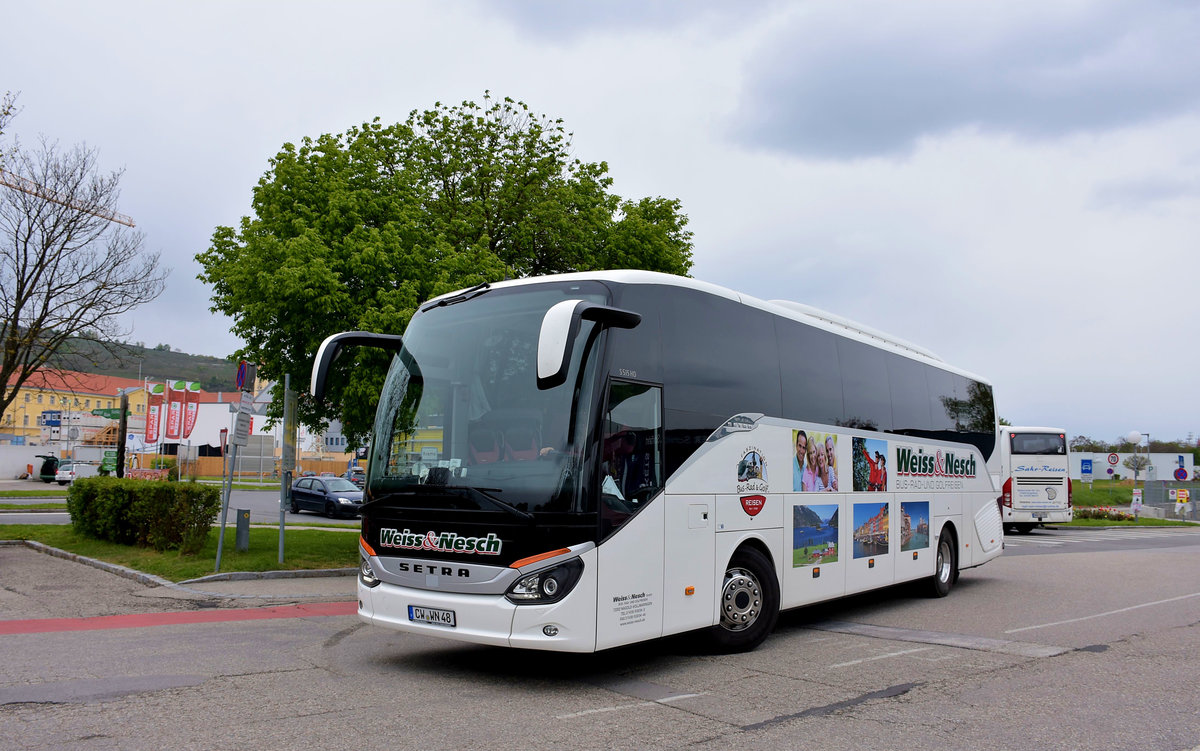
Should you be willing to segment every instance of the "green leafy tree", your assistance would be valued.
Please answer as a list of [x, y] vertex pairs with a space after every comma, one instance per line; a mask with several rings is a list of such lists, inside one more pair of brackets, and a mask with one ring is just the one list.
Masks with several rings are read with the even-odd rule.
[[1111, 451], [1112, 447], [1108, 443], [1082, 435], [1078, 435], [1070, 440], [1070, 449], [1075, 452], [1094, 453], [1105, 453]]
[[[314, 353], [325, 336], [344, 330], [402, 333], [419, 303], [449, 291], [511, 277], [611, 268], [639, 268], [686, 275], [691, 266], [692, 235], [678, 200], [662, 198], [625, 199], [612, 193], [607, 164], [583, 162], [570, 156], [571, 136], [560, 121], [532, 113], [524, 103], [485, 96], [482, 105], [470, 102], [411, 113], [406, 122], [385, 126], [377, 120], [344, 132], [284, 145], [252, 193], [252, 217], [243, 217], [238, 228], [216, 227], [209, 249], [195, 256], [203, 268], [199, 278], [212, 286], [212, 309], [233, 317], [235, 331], [246, 343], [237, 355], [259, 363], [259, 375], [280, 381], [290, 373], [302, 422], [317, 429], [332, 417], [341, 417], [347, 438], [361, 446], [369, 431], [388, 358], [365, 347], [338, 363], [326, 404], [316, 404], [305, 394]], [[281, 418], [282, 398], [275, 398], [270, 417]]]
[[1135, 454], [1126, 458], [1121, 464], [1134, 472], [1134, 481], [1137, 482], [1140, 472], [1148, 467], [1150, 463], [1150, 460], [1147, 456]]

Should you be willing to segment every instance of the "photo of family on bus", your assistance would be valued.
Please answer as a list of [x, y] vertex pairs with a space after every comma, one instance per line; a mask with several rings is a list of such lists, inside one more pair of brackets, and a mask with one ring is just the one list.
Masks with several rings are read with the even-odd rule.
[[793, 430], [793, 490], [803, 492], [838, 491], [838, 485], [836, 454], [837, 438], [836, 434], [824, 434], [799, 430]]

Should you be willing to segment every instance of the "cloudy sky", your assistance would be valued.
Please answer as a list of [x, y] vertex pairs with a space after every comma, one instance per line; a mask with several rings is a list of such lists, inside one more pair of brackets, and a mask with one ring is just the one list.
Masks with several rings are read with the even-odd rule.
[[800, 300], [912, 341], [993, 382], [1000, 414], [1015, 424], [1051, 425], [1110, 441], [1135, 429], [1166, 440], [1200, 434], [1196, 247], [1200, 221], [1200, 5], [1188, 2], [1057, 2], [637, 1], [599, 3], [529, 2], [48, 2], [8, 4], [0, 56], [0, 91], [19, 92], [20, 113], [8, 130], [29, 146], [39, 137], [98, 148], [103, 169], [124, 169], [121, 207], [173, 270], [164, 296], [140, 310], [131, 339], [225, 357], [240, 345], [225, 320], [214, 316], [193, 255], [205, 249], [216, 225], [235, 225], [249, 210], [251, 189], [282, 144], [346, 129], [376, 117], [395, 123], [416, 109], [481, 98], [485, 89], [566, 121], [579, 159], [608, 162], [618, 195], [679, 197], [696, 238], [693, 276], [763, 298]]

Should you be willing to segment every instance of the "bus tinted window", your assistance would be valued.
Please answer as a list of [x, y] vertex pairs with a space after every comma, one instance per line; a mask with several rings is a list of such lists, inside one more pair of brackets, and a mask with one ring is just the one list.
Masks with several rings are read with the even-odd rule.
[[1012, 433], [1011, 438], [1011, 453], [1015, 455], [1065, 455], [1067, 452], [1065, 434], [1027, 433]]
[[887, 356], [887, 369], [892, 407], [892, 420], [893, 430], [900, 432], [915, 430], [933, 430], [931, 411], [930, 392], [925, 374], [931, 368], [904, 356], [892, 354]]
[[[958, 421], [958, 411], [955, 406], [956, 402], [966, 398], [965, 385], [967, 380], [943, 370], [931, 368], [926, 372], [928, 389], [930, 395], [931, 429], [935, 431], [947, 431], [958, 432], [961, 427]], [[963, 394], [957, 393], [961, 389]]]
[[664, 288], [642, 285], [629, 285], [615, 289], [614, 305], [619, 308], [636, 311], [642, 315], [642, 321], [632, 329], [607, 329], [608, 373], [615, 376], [623, 376], [651, 382], [663, 382], [659, 311], [664, 302], [669, 308], [670, 298], [664, 294]]
[[720, 418], [714, 428], [730, 416], [744, 412], [759, 412], [770, 415], [780, 415], [780, 390], [779, 363], [772, 317], [765, 312], [725, 299], [687, 289], [674, 289], [669, 292], [670, 304], [662, 307], [662, 332], [665, 381], [671, 387], [663, 392], [667, 408], [714, 415]]
[[883, 351], [854, 340], [841, 339], [837, 343], [843, 385], [844, 417], [840, 424], [846, 427], [886, 431], [892, 429], [892, 410], [886, 356]]
[[832, 333], [796, 322], [778, 320], [776, 324], [782, 391], [782, 416], [789, 419], [829, 424], [841, 424], [844, 414], [841, 367], [839, 359], [836, 338]]

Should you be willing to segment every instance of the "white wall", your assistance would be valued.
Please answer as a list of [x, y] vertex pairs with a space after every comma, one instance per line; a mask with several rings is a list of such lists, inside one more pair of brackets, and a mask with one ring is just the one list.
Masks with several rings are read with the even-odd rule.
[[[1073, 480], [1082, 480], [1081, 463], [1083, 459], [1092, 459], [1092, 479], [1105, 479], [1109, 477], [1107, 470], [1111, 467], [1115, 474], [1119, 474], [1124, 479], [1132, 479], [1134, 475], [1133, 471], [1124, 466], [1124, 461], [1135, 454], [1131, 452], [1117, 452], [1117, 464], [1110, 464], [1107, 453], [1088, 453], [1072, 452], [1070, 458], [1071, 462], [1070, 475]], [[1182, 465], [1189, 479], [1197, 477], [1192, 454], [1162, 453], [1150, 454], [1152, 465], [1149, 475], [1145, 469], [1139, 474], [1138, 479], [1174, 481], [1176, 470]], [[1145, 452], [1141, 452], [1141, 456], [1146, 456]]]
[[0, 445], [0, 479], [14, 479], [26, 470], [27, 465], [32, 464], [35, 473], [39, 471], [43, 459], [36, 458], [36, 454], [48, 454], [59, 455], [56, 447], [50, 446], [20, 446]]

